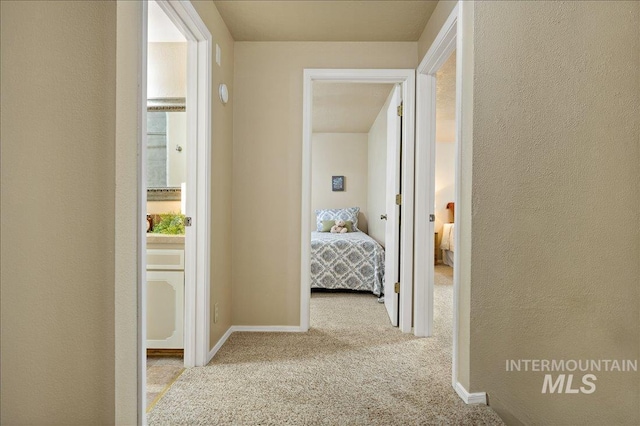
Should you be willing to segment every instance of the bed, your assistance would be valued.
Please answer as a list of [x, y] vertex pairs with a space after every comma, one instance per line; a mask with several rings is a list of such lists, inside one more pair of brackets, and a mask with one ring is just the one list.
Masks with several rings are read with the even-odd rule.
[[[440, 248], [442, 251], [442, 258], [444, 264], [452, 267], [454, 266], [453, 259], [454, 261], [455, 241], [455, 224], [453, 223], [445, 223], [443, 226], [443, 233]], [[450, 211], [450, 218], [451, 222], [453, 222], [455, 216], [454, 211], [454, 203], [448, 203], [446, 208]]]
[[340, 234], [313, 231], [311, 235], [311, 289], [345, 289], [371, 292], [379, 297], [383, 292], [384, 286], [384, 250], [381, 245], [368, 235], [359, 231]]
[[453, 267], [453, 257], [455, 249], [454, 241], [455, 227], [454, 223], [448, 223], [443, 225], [443, 234], [441, 243], [440, 247], [442, 251], [443, 264]]

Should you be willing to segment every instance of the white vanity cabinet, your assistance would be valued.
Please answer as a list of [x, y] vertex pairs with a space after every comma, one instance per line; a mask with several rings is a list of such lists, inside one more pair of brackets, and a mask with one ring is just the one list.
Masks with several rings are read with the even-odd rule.
[[147, 316], [147, 349], [183, 349], [184, 329], [184, 249], [165, 249], [147, 249]]

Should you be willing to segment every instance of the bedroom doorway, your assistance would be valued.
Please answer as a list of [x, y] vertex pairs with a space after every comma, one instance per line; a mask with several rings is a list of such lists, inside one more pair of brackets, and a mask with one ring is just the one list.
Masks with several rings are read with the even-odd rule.
[[470, 183], [471, 148], [472, 134], [465, 130], [472, 121], [471, 94], [473, 67], [472, 22], [472, 8], [467, 7], [466, 2], [458, 2], [448, 16], [417, 69], [417, 81], [416, 102], [417, 106], [415, 192], [416, 219], [415, 224], [415, 257], [423, 260], [415, 262], [415, 279], [414, 332], [416, 336], [432, 336], [434, 328], [434, 262], [436, 251], [435, 226], [436, 208], [443, 208], [443, 202], [436, 206], [435, 198], [436, 188], [435, 181], [437, 101], [437, 74], [451, 57], [455, 57], [455, 101], [454, 179], [453, 202], [447, 210], [448, 200], [444, 206], [448, 216], [453, 221], [454, 233], [450, 234], [449, 251], [453, 251], [452, 298], [451, 303], [452, 319], [452, 362], [451, 366], [452, 386], [465, 403], [486, 403], [486, 393], [469, 393], [458, 380], [459, 348], [463, 358], [468, 351], [468, 342], [458, 342], [459, 333], [470, 326], [468, 314], [469, 310], [468, 299], [461, 305], [461, 286], [468, 292], [471, 285], [468, 279], [469, 258], [471, 233], [471, 202]]
[[487, 403], [485, 392], [468, 392], [458, 379], [458, 362], [468, 365], [469, 359], [468, 331], [471, 326], [469, 318], [470, 309], [468, 296], [471, 286], [469, 275], [471, 228], [471, 182], [473, 105], [473, 5], [469, 6], [466, 2], [458, 2], [443, 24], [417, 69], [416, 114], [416, 146], [415, 195], [416, 217], [422, 219], [415, 222], [415, 257], [424, 261], [415, 261], [415, 291], [414, 320], [416, 336], [432, 336], [434, 326], [434, 306], [435, 200], [436, 107], [438, 98], [437, 87], [437, 74], [451, 56], [455, 55], [455, 173], [454, 203], [448, 214], [454, 218], [454, 234], [450, 240], [453, 244], [453, 279], [452, 292], [453, 332], [451, 338], [452, 353], [451, 372], [451, 385], [462, 400], [468, 404]]
[[[415, 256], [426, 261], [415, 263], [415, 278], [414, 335], [422, 337], [433, 336], [434, 324], [434, 293], [435, 267], [442, 263], [442, 255], [454, 261], [448, 263], [459, 264], [459, 233], [453, 232], [460, 208], [461, 112], [461, 50], [457, 45], [462, 41], [458, 34], [458, 5], [453, 10], [417, 69], [417, 95], [416, 162], [416, 191]], [[453, 295], [452, 311], [453, 317], [453, 377], [456, 375], [457, 330], [457, 297], [460, 268], [455, 268], [451, 274]], [[442, 252], [443, 240], [448, 252]], [[445, 223], [447, 233], [445, 237]]]
[[[310, 328], [311, 289], [368, 292], [373, 303], [376, 295], [384, 305], [391, 324], [406, 332], [411, 331], [412, 285], [411, 261], [412, 257], [413, 133], [413, 112], [411, 107], [403, 109], [402, 104], [413, 106], [413, 70], [305, 70], [304, 112], [303, 181], [301, 287], [301, 328], [304, 332]], [[345, 226], [347, 230], [339, 232], [338, 226]]]
[[[400, 192], [400, 118], [398, 108], [401, 104], [400, 87], [392, 84], [315, 82], [313, 86], [311, 207], [313, 213], [311, 247], [312, 326], [315, 305], [319, 298], [348, 297], [347, 292], [370, 296], [366, 300], [382, 313], [376, 302], [384, 303], [392, 326], [398, 326], [398, 294], [394, 292], [394, 284], [399, 278], [399, 206], [395, 204], [395, 195]], [[348, 233], [339, 232], [340, 220], [345, 220]]]
[[434, 225], [434, 266], [432, 275], [428, 276], [429, 281], [433, 283], [433, 328], [432, 334], [443, 333], [449, 333], [451, 329], [443, 330], [442, 324], [436, 324], [437, 320], [441, 320], [446, 317], [447, 328], [451, 327], [452, 307], [452, 293], [454, 266], [455, 240], [455, 193], [457, 184], [455, 171], [456, 167], [456, 54], [454, 50], [435, 74], [436, 80], [436, 105], [435, 146], [433, 172], [433, 210], [435, 218]]
[[454, 50], [435, 74], [436, 82], [435, 124], [435, 146], [432, 173], [433, 214], [435, 219], [433, 223], [434, 250], [433, 267], [427, 277], [432, 301], [431, 322], [431, 335], [451, 335], [453, 324], [453, 289], [455, 238], [455, 197], [457, 184], [456, 179], [456, 53]]

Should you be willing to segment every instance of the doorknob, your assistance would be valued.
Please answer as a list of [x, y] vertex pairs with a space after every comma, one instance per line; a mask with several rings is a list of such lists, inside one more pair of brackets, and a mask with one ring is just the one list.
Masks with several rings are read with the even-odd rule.
[[381, 215], [380, 214], [380, 219], [383, 220], [387, 220], [387, 215], [385, 214]]

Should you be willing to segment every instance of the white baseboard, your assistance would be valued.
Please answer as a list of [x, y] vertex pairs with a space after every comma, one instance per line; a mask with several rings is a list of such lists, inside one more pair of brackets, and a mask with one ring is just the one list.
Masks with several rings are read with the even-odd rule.
[[303, 330], [298, 326], [232, 326], [231, 329], [235, 332], [302, 332]]
[[225, 333], [218, 341], [211, 350], [208, 355], [207, 358], [205, 365], [207, 365], [211, 360], [214, 356], [224, 344], [232, 333], [233, 331], [233, 327], [230, 327]]
[[463, 401], [467, 404], [481, 404], [486, 405], [487, 403], [486, 393], [484, 392], [470, 393], [458, 382], [455, 383], [454, 388], [457, 393]]

